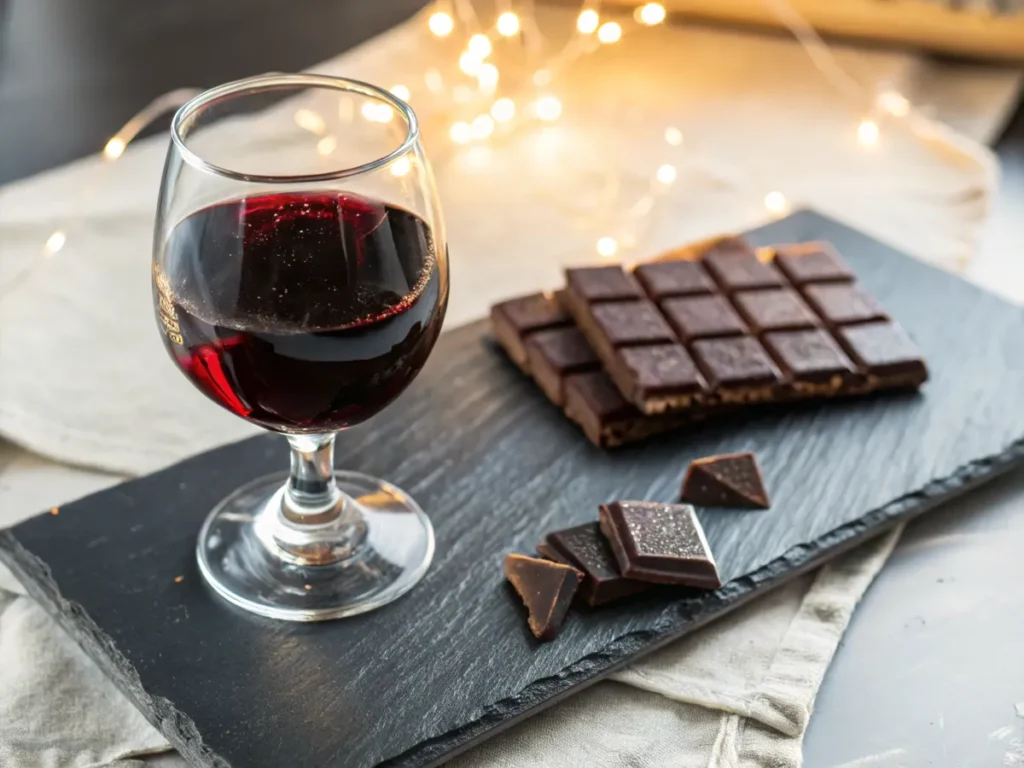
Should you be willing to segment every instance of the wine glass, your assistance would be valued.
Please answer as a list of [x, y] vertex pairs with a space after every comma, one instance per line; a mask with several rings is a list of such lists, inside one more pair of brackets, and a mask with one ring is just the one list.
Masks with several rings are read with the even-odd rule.
[[420, 143], [416, 117], [409, 106], [387, 91], [359, 81], [309, 74], [269, 74], [225, 84], [195, 97], [176, 113], [162, 181], [153, 255], [153, 298], [164, 345], [181, 372], [208, 398], [238, 416], [286, 437], [291, 447], [291, 470], [255, 479], [220, 502], [204, 522], [197, 544], [198, 567], [210, 585], [229, 602], [266, 617], [298, 621], [324, 620], [369, 611], [401, 596], [423, 576], [433, 556], [432, 525], [415, 501], [398, 488], [372, 476], [333, 468], [335, 433], [368, 419], [396, 399], [422, 368], [440, 332], [448, 297], [447, 246], [433, 175]]

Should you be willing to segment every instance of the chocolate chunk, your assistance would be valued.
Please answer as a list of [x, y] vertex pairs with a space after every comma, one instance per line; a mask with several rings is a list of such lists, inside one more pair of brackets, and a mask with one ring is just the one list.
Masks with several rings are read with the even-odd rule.
[[729, 293], [739, 290], [783, 286], [784, 282], [781, 275], [772, 266], [761, 261], [752, 249], [726, 248], [717, 247], [704, 256], [705, 265], [723, 290]]
[[599, 370], [600, 363], [596, 355], [579, 330], [574, 327], [567, 327], [540, 331], [530, 336], [525, 343], [530, 370], [534, 378], [552, 402], [561, 406], [564, 402], [564, 381], [567, 376], [574, 373]]
[[892, 384], [907, 385], [918, 385], [928, 378], [927, 368], [919, 350], [903, 329], [897, 324], [890, 322], [878, 322], [839, 329], [840, 338], [855, 362], [867, 370], [870, 375], [893, 380]]
[[648, 589], [649, 583], [624, 578], [620, 573], [614, 556], [597, 523], [588, 523], [548, 534], [545, 542], [538, 544], [537, 550], [549, 558], [576, 568], [584, 573], [584, 578], [577, 595], [589, 605], [596, 606]]
[[789, 289], [764, 289], [736, 293], [733, 298], [738, 309], [756, 333], [760, 334], [767, 331], [788, 330], [797, 330], [817, 327], [820, 323], [817, 317], [797, 294]]
[[714, 589], [722, 584], [713, 556], [693, 507], [687, 504], [668, 504], [640, 501], [618, 501], [600, 506], [600, 528], [610, 545], [623, 576], [633, 579]]
[[643, 298], [643, 294], [634, 278], [617, 266], [566, 269], [567, 287], [579, 298], [590, 302], [601, 301], [614, 301]]
[[771, 395], [769, 387], [781, 381], [781, 374], [758, 341], [751, 337], [700, 340], [693, 343], [692, 350], [695, 358], [711, 388], [757, 388], [764, 391], [750, 392], [753, 399], [762, 399]]
[[828, 384], [835, 390], [854, 381], [856, 371], [853, 364], [831, 335], [821, 329], [801, 331], [787, 331], [767, 333], [763, 339], [765, 346], [779, 364], [786, 377], [797, 383]]
[[703, 266], [698, 261], [684, 261], [680, 260], [649, 263], [640, 265], [634, 270], [634, 274], [643, 286], [648, 296], [657, 300], [671, 297], [713, 293], [715, 286]]
[[888, 319], [881, 307], [856, 284], [811, 284], [804, 287], [805, 296], [815, 310], [831, 325], [843, 325], [878, 320]]
[[815, 241], [811, 242], [776, 246], [775, 251], [775, 264], [796, 286], [812, 282], [851, 282], [854, 278], [852, 271], [829, 243]]
[[644, 344], [670, 342], [675, 340], [671, 329], [653, 304], [648, 301], [624, 301], [620, 302], [599, 304], [592, 306], [592, 315], [594, 322], [611, 345], [615, 347], [631, 344]]
[[523, 600], [528, 612], [528, 625], [534, 636], [541, 640], [552, 640], [559, 632], [583, 574], [574, 568], [561, 563], [510, 553], [504, 560], [504, 571], [507, 579]]
[[690, 464], [682, 485], [681, 500], [695, 504], [709, 506], [767, 509], [770, 505], [767, 492], [754, 454], [746, 452], [713, 456], [695, 460]]
[[747, 327], [726, 298], [718, 295], [671, 299], [664, 301], [661, 306], [666, 318], [681, 340], [687, 343], [695, 339], [742, 335], [747, 332]]
[[671, 396], [673, 407], [678, 407], [691, 400], [693, 395], [700, 393], [705, 389], [704, 379], [684, 347], [676, 343], [652, 346], [628, 347], [621, 350], [619, 363], [612, 370], [613, 379], [623, 394], [636, 405], [647, 407], [651, 399], [660, 396]]
[[540, 330], [571, 325], [572, 319], [553, 299], [543, 294], [533, 294], [498, 303], [491, 308], [491, 321], [493, 330], [499, 341], [516, 364], [528, 372], [527, 352], [524, 345], [526, 337]]

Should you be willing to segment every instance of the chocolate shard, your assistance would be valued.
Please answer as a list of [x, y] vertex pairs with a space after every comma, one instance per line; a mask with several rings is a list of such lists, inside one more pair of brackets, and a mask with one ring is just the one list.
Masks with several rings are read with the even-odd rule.
[[754, 454], [749, 452], [713, 456], [695, 460], [690, 464], [682, 485], [681, 500], [704, 506], [768, 509], [770, 504], [767, 490], [764, 485], [762, 475]]
[[600, 527], [614, 554], [620, 571], [625, 578], [710, 589], [718, 588], [722, 583], [713, 556], [693, 507], [688, 504], [670, 504], [641, 501], [616, 501], [600, 506]]
[[574, 567], [583, 572], [584, 578], [578, 593], [579, 598], [591, 606], [598, 606], [650, 588], [650, 583], [624, 578], [620, 572], [611, 548], [601, 533], [598, 523], [588, 523], [574, 527], [549, 533], [545, 541], [537, 545], [537, 551], [545, 557]]
[[573, 597], [584, 575], [573, 567], [557, 562], [512, 553], [506, 556], [504, 563], [505, 576], [523, 600], [528, 612], [528, 625], [534, 636], [541, 640], [553, 640], [561, 628]]

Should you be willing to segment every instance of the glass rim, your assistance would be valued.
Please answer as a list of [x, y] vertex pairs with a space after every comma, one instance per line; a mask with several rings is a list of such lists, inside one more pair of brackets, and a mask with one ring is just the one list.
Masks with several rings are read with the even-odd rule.
[[[171, 140], [181, 157], [190, 165], [204, 172], [235, 180], [271, 184], [281, 184], [328, 181], [357, 176], [386, 166], [412, 149], [420, 139], [417, 117], [409, 105], [383, 88], [355, 79], [308, 73], [294, 74], [270, 73], [236, 80], [206, 90], [189, 100], [176, 111], [171, 124]], [[404, 117], [407, 127], [405, 138], [397, 148], [387, 154], [356, 166], [316, 174], [274, 175], [244, 173], [212, 163], [189, 148], [182, 133], [190, 119], [207, 106], [227, 97], [279, 88], [288, 86], [320, 87], [360, 94], [386, 102]]]

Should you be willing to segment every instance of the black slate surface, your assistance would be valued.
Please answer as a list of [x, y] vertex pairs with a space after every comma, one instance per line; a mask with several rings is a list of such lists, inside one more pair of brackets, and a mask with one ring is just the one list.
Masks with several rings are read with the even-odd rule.
[[[909, 329], [927, 355], [933, 376], [920, 395], [894, 395], [738, 415], [608, 454], [593, 447], [504, 358], [485, 343], [483, 322], [446, 333], [421, 377], [394, 407], [339, 440], [340, 464], [384, 476], [414, 494], [434, 520], [438, 554], [425, 580], [405, 598], [375, 613], [325, 624], [295, 625], [258, 619], [232, 609], [206, 591], [194, 566], [193, 545], [201, 520], [218, 499], [254, 475], [284, 467], [287, 452], [281, 438], [261, 437], [225, 447], [30, 520], [0, 535], [0, 556], [190, 761], [199, 766], [348, 766], [435, 763], [641, 654], [680, 635], [895, 522], [1024, 462], [1024, 312], [950, 275], [934, 270], [814, 213], [802, 212], [752, 233], [757, 243], [824, 237], [837, 244], [868, 289]], [[659, 591], [619, 605], [572, 615], [557, 641], [541, 646], [529, 636], [520, 605], [503, 584], [500, 555], [511, 550], [528, 551], [547, 530], [596, 518], [597, 503], [617, 498], [673, 499], [690, 458], [743, 449], [757, 452], [774, 501], [770, 512], [705, 510], [700, 514], [727, 586], [712, 594]]]

